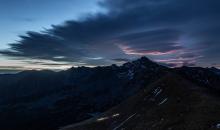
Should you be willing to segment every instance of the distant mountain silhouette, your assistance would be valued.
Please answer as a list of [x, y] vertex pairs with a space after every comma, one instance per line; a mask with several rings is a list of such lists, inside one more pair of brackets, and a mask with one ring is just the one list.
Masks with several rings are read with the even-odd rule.
[[[0, 129], [5, 130], [53, 130], [70, 124], [75, 123], [91, 118], [92, 123], [93, 125], [94, 120], [102, 116], [105, 111], [109, 112], [109, 109], [116, 107], [116, 108], [121, 109], [119, 104], [126, 104], [127, 109], [124, 109], [128, 115], [125, 114], [118, 122], [123, 121], [130, 114], [136, 114], [131, 111], [133, 105], [130, 101], [133, 97], [135, 95], [147, 89], [150, 89], [152, 85], [161, 81], [168, 82], [172, 86], [172, 90], [179, 86], [178, 94], [181, 91], [188, 91], [192, 89], [184, 88], [180, 89], [185, 86], [176, 83], [177, 79], [178, 81], [184, 80], [183, 84], [189, 84], [197, 87], [196, 91], [205, 90], [201, 93], [207, 93], [217, 96], [220, 88], [220, 77], [217, 72], [218, 71], [209, 68], [189, 67], [176, 68], [172, 69], [159, 65], [145, 57], [139, 58], [141, 59], [126, 63], [121, 66], [114, 65], [102, 67], [97, 67], [93, 68], [83, 67], [72, 68], [61, 72], [55, 72], [46, 70], [40, 71], [25, 71], [15, 74], [1, 74], [0, 77]], [[110, 125], [111, 121], [101, 128], [111, 129], [118, 124]], [[87, 123], [82, 123], [86, 125], [79, 125], [79, 129], [87, 127]], [[92, 126], [95, 130], [99, 128], [99, 124]], [[151, 108], [151, 106], [146, 106], [146, 113]], [[168, 91], [169, 94], [175, 94], [175, 91]], [[144, 109], [142, 106], [137, 109]], [[175, 98], [175, 96], [171, 96], [170, 98]], [[192, 100], [190, 96], [188, 100]], [[175, 99], [169, 99], [169, 101]]]
[[209, 68], [210, 70], [211, 71], [219, 75], [220, 75], [220, 70], [214, 67]]

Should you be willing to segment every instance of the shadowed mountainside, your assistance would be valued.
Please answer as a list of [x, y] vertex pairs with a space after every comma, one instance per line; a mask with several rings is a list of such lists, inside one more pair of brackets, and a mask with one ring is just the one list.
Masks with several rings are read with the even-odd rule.
[[26, 71], [16, 74], [10, 74], [0, 75], [0, 84], [1, 82], [0, 91], [0, 129], [9, 130], [23, 129], [40, 130], [38, 129], [52, 130], [68, 124], [90, 118], [99, 114], [118, 104], [134, 94], [145, 86], [158, 79], [168, 72], [168, 68], [158, 65], [144, 57], [135, 61], [126, 63], [121, 66], [112, 65], [112, 66], [89, 68], [86, 67], [72, 68], [68, 70], [60, 72], [44, 71]]
[[128, 130], [145, 130], [146, 128], [152, 130], [209, 130], [216, 129], [220, 120], [219, 118], [220, 112], [220, 102], [219, 104], [220, 97], [213, 96], [211, 92], [206, 88], [200, 87], [192, 83], [178, 75], [174, 74], [168, 74], [168, 75], [148, 86], [144, 88], [139, 93], [125, 101], [119, 105], [102, 114], [102, 115], [92, 119], [76, 124], [65, 127], [59, 130], [121, 130], [119, 129]]
[[[166, 113], [168, 120], [175, 119], [177, 115], [172, 115], [171, 111], [177, 109], [175, 100], [179, 100], [178, 95], [181, 95], [181, 107], [194, 102], [198, 105], [203, 102], [206, 106], [199, 106], [196, 108], [219, 114], [214, 110], [218, 108], [218, 103], [214, 101], [218, 100], [220, 80], [219, 70], [215, 68], [185, 67], [171, 69], [157, 64], [145, 57], [139, 58], [141, 59], [126, 63], [121, 66], [114, 65], [108, 66], [91, 68], [85, 67], [72, 68], [64, 71], [59, 72], [47, 71], [26, 71], [15, 74], [0, 74], [0, 129], [7, 130], [53, 130], [74, 123], [80, 122], [89, 118], [89, 124], [87, 120], [85, 125], [76, 125], [78, 129], [88, 128], [92, 125], [91, 129], [104, 129], [121, 128], [127, 121], [132, 119], [137, 116], [136, 111], [133, 111], [133, 106], [141, 116], [139, 112], [146, 108], [143, 112], [148, 113], [141, 118], [154, 125], [157, 118], [162, 118], [163, 115], [158, 114], [152, 110], [161, 109], [161, 112]], [[153, 88], [159, 86], [169, 95], [163, 96], [159, 95], [151, 99]], [[135, 94], [140, 95], [147, 95], [150, 99], [142, 103], [143, 96], [134, 96]], [[163, 102], [169, 103], [168, 107], [156, 107], [158, 103], [162, 106]], [[208, 125], [217, 123], [217, 119], [213, 115], [213, 119]], [[113, 115], [106, 115], [108, 117], [99, 117], [105, 115], [106, 111]], [[102, 120], [109, 121], [109, 123], [102, 125]], [[116, 118], [120, 118], [115, 123], [110, 121], [114, 121]], [[214, 108], [208, 108], [208, 101], [212, 107]], [[208, 98], [203, 98], [206, 92]], [[133, 125], [138, 125], [135, 119]], [[169, 85], [164, 86], [162, 81]], [[163, 91], [158, 89], [156, 93]], [[204, 128], [212, 128], [205, 125]], [[190, 107], [185, 108], [183, 107], [184, 111]], [[198, 117], [203, 116], [198, 113]], [[136, 128], [136, 126], [131, 126], [131, 128]], [[151, 111], [155, 113], [150, 115]], [[130, 125], [125, 128], [129, 129]], [[157, 85], [149, 85], [153, 83]], [[135, 103], [141, 102], [139, 105]], [[207, 120], [210, 118], [208, 114]], [[140, 126], [142, 128], [143, 122]], [[112, 110], [119, 109], [116, 111]], [[191, 88], [196, 88], [195, 90]], [[119, 111], [124, 111], [124, 113]], [[186, 114], [191, 115], [191, 113]], [[148, 123], [150, 129], [151, 127]]]

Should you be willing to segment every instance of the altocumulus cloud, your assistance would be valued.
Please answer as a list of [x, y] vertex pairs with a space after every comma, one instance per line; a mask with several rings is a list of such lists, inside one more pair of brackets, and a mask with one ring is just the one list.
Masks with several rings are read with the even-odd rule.
[[213, 63], [220, 64], [219, 56], [220, 58], [220, 7], [220, 0], [107, 0], [97, 3], [108, 11], [104, 13], [88, 14], [84, 18], [77, 20], [67, 21], [60, 25], [52, 25], [52, 28], [39, 32], [27, 32], [25, 36], [20, 36], [20, 41], [11, 44], [9, 49], [0, 51], [1, 54], [21, 59], [22, 58], [50, 60], [58, 62], [81, 63], [88, 65], [105, 65], [121, 61], [128, 61], [133, 58], [140, 56], [148, 56], [159, 62], [165, 63], [174, 66], [184, 65], [188, 64], [193, 65], [198, 64], [206, 66]]

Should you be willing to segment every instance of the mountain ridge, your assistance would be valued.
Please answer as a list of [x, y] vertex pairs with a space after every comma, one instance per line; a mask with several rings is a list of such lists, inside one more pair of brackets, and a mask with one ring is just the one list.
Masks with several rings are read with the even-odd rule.
[[140, 58], [140, 59], [126, 63], [120, 66], [115, 65], [91, 68], [87, 67], [76, 67], [66, 70], [58, 72], [46, 71], [26, 71], [15, 74], [0, 75], [0, 116], [0, 129], [9, 130], [25, 129], [38, 130], [53, 130], [63, 126], [89, 119], [100, 114], [121, 103], [136, 94], [147, 86], [160, 79], [169, 73], [175, 73], [204, 89], [210, 90], [212, 89], [218, 96], [220, 80], [220, 76], [214, 72], [207, 68], [192, 67], [170, 68], [160, 65], [152, 61], [145, 57]]
[[[216, 98], [206, 94], [206, 88], [202, 88], [188, 81], [177, 74], [169, 73], [169, 74], [148, 86], [132, 97], [106, 112], [102, 115], [98, 117], [88, 120], [84, 122], [64, 127], [59, 130], [104, 130], [132, 129], [145, 130], [146, 128], [155, 130], [168, 129], [188, 130], [203, 129], [216, 129], [219, 123], [218, 116], [220, 113], [219, 109], [220, 105], [218, 101], [220, 97]], [[207, 109], [198, 110], [204, 107]], [[200, 104], [200, 100], [205, 101]], [[205, 114], [209, 114], [207, 118]]]
[[[0, 89], [0, 114], [2, 115], [0, 118], [1, 123], [0, 127], [5, 130], [27, 129], [28, 128], [34, 130], [43, 128], [40, 126], [46, 126], [45, 130], [52, 129], [69, 124], [73, 122], [78, 122], [89, 118], [96, 113], [101, 113], [114, 106], [132, 95], [142, 88], [146, 83], [147, 85], [167, 72], [167, 68], [156, 64], [145, 58], [139, 60], [125, 64], [121, 66], [110, 66], [90, 68], [86, 67], [72, 68], [65, 71], [58, 72], [44, 71], [27, 71], [12, 75], [8, 75], [0, 76], [0, 80], [1, 84]], [[63, 118], [59, 119], [61, 115], [65, 115]], [[12, 117], [14, 120], [9, 121]], [[143, 75], [144, 72], [148, 75]], [[20, 125], [24, 123], [25, 125]]]

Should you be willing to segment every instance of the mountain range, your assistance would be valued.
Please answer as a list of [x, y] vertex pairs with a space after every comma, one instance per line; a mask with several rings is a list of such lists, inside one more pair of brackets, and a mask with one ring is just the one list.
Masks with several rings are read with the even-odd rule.
[[121, 129], [130, 130], [146, 130], [144, 129], [161, 130], [165, 129], [172, 130], [180, 130], [185, 129], [190, 130], [215, 129], [220, 128], [220, 105], [219, 101], [220, 81], [220, 71], [216, 68], [189, 67], [173, 68], [168, 68], [152, 61], [145, 57], [143, 57], [134, 61], [126, 63], [120, 66], [115, 65], [91, 68], [87, 67], [79, 67], [57, 72], [47, 70], [37, 71], [33, 70], [29, 71], [25, 71], [15, 74], [0, 74], [0, 129], [5, 130], [54, 130], [58, 129], [65, 130], [117, 130]]

